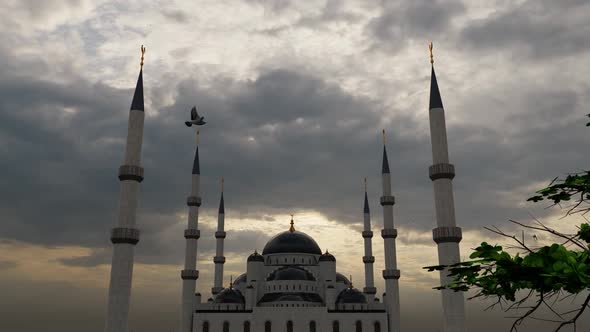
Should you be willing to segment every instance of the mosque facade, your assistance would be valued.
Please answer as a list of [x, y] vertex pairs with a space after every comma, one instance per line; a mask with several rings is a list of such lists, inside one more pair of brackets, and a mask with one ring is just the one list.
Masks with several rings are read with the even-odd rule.
[[[369, 201], [365, 188], [362, 236], [364, 240], [364, 287], [358, 290], [349, 279], [337, 271], [337, 258], [327, 251], [323, 252], [313, 238], [296, 228], [292, 219], [290, 228], [272, 237], [259, 254], [256, 250], [247, 257], [246, 271], [227, 285], [223, 286], [225, 208], [223, 194], [223, 181], [218, 213], [218, 225], [215, 233], [216, 243], [214, 281], [210, 297], [195, 293], [199, 274], [196, 264], [199, 238], [200, 178], [198, 131], [197, 142], [191, 177], [191, 192], [186, 201], [188, 208], [187, 227], [184, 231], [185, 244], [185, 262], [180, 274], [182, 286], [179, 332], [400, 332], [400, 313], [399, 280], [402, 275], [397, 265], [396, 248], [397, 231], [394, 221], [395, 198], [392, 193], [390, 168], [384, 141], [381, 170], [382, 192], [379, 202], [383, 210], [382, 236], [384, 249], [384, 269], [379, 274], [385, 281], [384, 293], [379, 298], [374, 283], [372, 237]], [[143, 179], [143, 169], [140, 165], [144, 114], [143, 91], [143, 46], [142, 63], [130, 111], [127, 142], [124, 163], [119, 169], [121, 189], [118, 223], [110, 232], [113, 249], [105, 332], [128, 332], [128, 318], [135, 245], [139, 242], [140, 231], [136, 226], [136, 211], [139, 186]], [[449, 163], [444, 112], [433, 65], [432, 65], [429, 113], [433, 163], [427, 171], [433, 183], [437, 227], [432, 230], [433, 239], [438, 248], [440, 265], [459, 262], [459, 243], [462, 237], [461, 230], [455, 223], [452, 181], [455, 174], [453, 165]], [[446, 332], [465, 332], [464, 298], [461, 292], [441, 290], [443, 319], [441, 329]], [[451, 281], [444, 270], [439, 273], [442, 285]]]

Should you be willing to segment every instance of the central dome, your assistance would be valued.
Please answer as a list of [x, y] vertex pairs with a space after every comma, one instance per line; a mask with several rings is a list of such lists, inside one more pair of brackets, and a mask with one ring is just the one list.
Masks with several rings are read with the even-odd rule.
[[273, 237], [265, 246], [262, 253], [263, 255], [281, 253], [300, 253], [320, 255], [322, 254], [321, 250], [315, 240], [305, 233], [293, 230], [294, 231], [289, 230], [281, 233]]

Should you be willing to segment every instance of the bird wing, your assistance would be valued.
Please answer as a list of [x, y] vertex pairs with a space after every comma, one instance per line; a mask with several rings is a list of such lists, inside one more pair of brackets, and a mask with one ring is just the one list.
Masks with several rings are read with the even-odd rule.
[[191, 120], [195, 120], [198, 116], [197, 109], [196, 111], [196, 106], [193, 106], [192, 110], [191, 108]]

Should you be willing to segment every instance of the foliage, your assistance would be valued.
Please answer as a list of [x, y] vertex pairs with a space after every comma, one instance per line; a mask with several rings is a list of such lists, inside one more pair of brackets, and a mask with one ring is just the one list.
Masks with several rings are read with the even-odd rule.
[[[548, 227], [537, 219], [531, 226], [510, 219], [512, 223], [527, 229], [550, 234], [561, 240], [548, 246], [534, 247], [525, 242], [524, 230], [521, 237], [505, 233], [497, 228], [484, 228], [494, 233], [509, 238], [518, 245], [505, 249], [519, 249], [513, 256], [501, 246], [482, 242], [470, 255], [471, 260], [450, 265], [441, 265], [425, 267], [429, 272], [447, 270], [449, 276], [453, 277], [453, 282], [434, 288], [440, 290], [447, 289], [457, 291], [477, 290], [476, 294], [468, 299], [481, 297], [486, 298], [494, 298], [498, 300], [490, 308], [498, 304], [509, 303], [505, 310], [529, 309], [514, 321], [511, 331], [518, 331], [518, 326], [527, 318], [537, 318], [532, 316], [543, 305], [557, 317], [549, 322], [557, 323], [556, 331], [570, 324], [576, 326], [577, 320], [590, 304], [590, 292], [576, 310], [559, 313], [554, 309], [555, 302], [549, 304], [548, 300], [553, 298], [557, 300], [570, 296], [590, 291], [590, 223], [582, 223], [575, 234], [566, 234]], [[583, 216], [590, 211], [590, 170], [578, 173], [570, 174], [564, 179], [555, 178], [547, 187], [537, 191], [535, 196], [529, 198], [528, 201], [536, 202], [548, 200], [563, 208], [567, 208], [566, 216], [579, 213]], [[572, 205], [564, 207], [562, 203], [574, 201]], [[530, 306], [526, 303], [533, 299], [534, 304]], [[523, 292], [525, 296], [518, 298]], [[590, 126], [590, 122], [585, 125]]]

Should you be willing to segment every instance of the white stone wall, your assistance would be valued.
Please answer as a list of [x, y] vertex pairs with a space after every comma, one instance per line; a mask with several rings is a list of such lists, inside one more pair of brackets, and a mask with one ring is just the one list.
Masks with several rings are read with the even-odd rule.
[[223, 332], [223, 324], [226, 320], [229, 324], [229, 332], [244, 332], [244, 322], [249, 321], [251, 325], [250, 332], [265, 332], [264, 326], [267, 321], [271, 322], [272, 326], [272, 332], [287, 332], [287, 321], [293, 321], [293, 332], [310, 332], [309, 323], [315, 320], [317, 332], [332, 332], [332, 325], [334, 321], [339, 321], [340, 332], [356, 332], [356, 322], [361, 321], [364, 332], [374, 332], [374, 322], [380, 322], [382, 332], [387, 331], [387, 318], [385, 312], [330, 312], [324, 307], [290, 308], [262, 307], [256, 307], [250, 312], [244, 312], [240, 313], [236, 312], [221, 313], [205, 312], [197, 312], [194, 317], [195, 321], [193, 332], [203, 332], [202, 328], [205, 321], [209, 322], [209, 332]]

